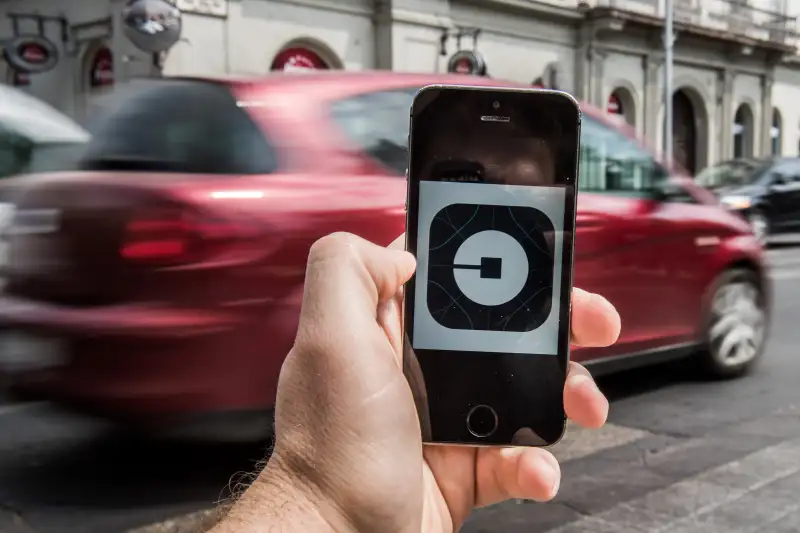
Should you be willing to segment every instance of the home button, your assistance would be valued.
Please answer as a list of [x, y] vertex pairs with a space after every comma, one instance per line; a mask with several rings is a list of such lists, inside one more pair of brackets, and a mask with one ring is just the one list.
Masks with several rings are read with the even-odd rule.
[[496, 430], [498, 426], [498, 418], [494, 409], [486, 405], [477, 405], [472, 408], [467, 415], [467, 427], [470, 433], [476, 437], [481, 438], [486, 438], [491, 436]]

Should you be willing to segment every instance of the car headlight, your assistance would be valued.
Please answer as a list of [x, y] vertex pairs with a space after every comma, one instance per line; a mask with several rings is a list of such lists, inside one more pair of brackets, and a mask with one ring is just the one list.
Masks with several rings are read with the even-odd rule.
[[746, 196], [724, 196], [719, 200], [724, 206], [730, 209], [739, 210], [748, 209], [751, 205], [751, 199]]

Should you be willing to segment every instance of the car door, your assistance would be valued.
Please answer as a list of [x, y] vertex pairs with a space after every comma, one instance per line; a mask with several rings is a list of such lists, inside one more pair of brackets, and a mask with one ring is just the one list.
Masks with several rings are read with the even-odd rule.
[[775, 232], [786, 232], [796, 231], [800, 224], [800, 161], [792, 159], [780, 162], [771, 169], [765, 185], [768, 190], [767, 194], [771, 208], [771, 229]]
[[602, 294], [615, 305], [622, 318], [622, 333], [617, 345], [610, 349], [581, 350], [575, 354], [578, 360], [649, 350], [661, 344], [659, 320], [663, 311], [660, 305], [668, 295], [662, 288], [663, 282], [669, 276], [653, 238], [657, 223], [652, 217], [652, 184], [662, 172], [648, 152], [620, 133], [585, 116], [582, 126], [576, 244], [575, 286]]
[[716, 206], [701, 203], [679, 183], [665, 180], [654, 185], [660, 190], [659, 199], [654, 202], [651, 217], [653, 221], [653, 248], [667, 275], [659, 281], [659, 313], [653, 317], [657, 319], [655, 326], [664, 345], [678, 346], [695, 340], [702, 317], [702, 298], [717, 271], [718, 248], [721, 243], [718, 229], [723, 225], [719, 219], [724, 213]]

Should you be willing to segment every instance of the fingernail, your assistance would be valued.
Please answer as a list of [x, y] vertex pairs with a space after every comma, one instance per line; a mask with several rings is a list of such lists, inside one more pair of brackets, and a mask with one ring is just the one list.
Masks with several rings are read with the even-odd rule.
[[549, 475], [552, 477], [551, 484], [551, 498], [555, 496], [559, 490], [561, 478], [560, 466], [556, 458], [550, 453], [544, 453], [543, 458], [549, 471]]
[[582, 374], [578, 374], [570, 378], [572, 383], [572, 387], [579, 388], [584, 387], [588, 387], [592, 392], [599, 391], [593, 379], [587, 376]]

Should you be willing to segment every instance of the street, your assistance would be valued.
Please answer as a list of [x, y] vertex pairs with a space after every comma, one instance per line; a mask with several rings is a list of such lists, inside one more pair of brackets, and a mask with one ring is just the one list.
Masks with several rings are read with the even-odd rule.
[[[599, 383], [612, 402], [609, 424], [602, 431], [589, 433], [573, 428], [555, 451], [562, 461], [563, 480], [558, 497], [550, 504], [509, 502], [476, 512], [465, 527], [464, 532], [637, 533], [645, 532], [696, 533], [794, 532], [800, 529], [800, 401], [798, 394], [800, 330], [793, 317], [800, 307], [800, 247], [783, 241], [770, 249], [775, 294], [772, 331], [765, 359], [755, 373], [743, 379], [726, 382], [704, 382], [686, 375], [683, 363], [635, 371], [605, 378]], [[67, 417], [43, 405], [0, 405], [0, 533], [123, 533], [139, 527], [148, 532], [173, 531], [170, 526], [144, 527], [208, 508], [227, 494], [264, 454], [264, 447], [137, 442], [96, 422]]]

